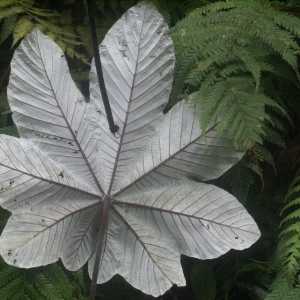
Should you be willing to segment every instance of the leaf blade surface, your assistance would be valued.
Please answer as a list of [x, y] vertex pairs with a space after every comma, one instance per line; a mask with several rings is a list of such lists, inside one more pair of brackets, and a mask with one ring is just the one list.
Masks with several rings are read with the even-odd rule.
[[98, 150], [96, 137], [99, 133], [97, 122], [98, 117], [92, 104], [88, 106], [83, 96], [77, 88], [70, 75], [66, 60], [62, 51], [51, 39], [35, 29], [21, 44], [15, 52], [11, 65], [11, 72], [8, 93], [9, 104], [13, 113], [13, 118], [21, 137], [31, 139], [39, 147], [51, 157], [67, 166], [69, 170], [76, 170], [77, 176], [84, 178], [89, 177], [88, 181], [96, 191], [100, 188], [92, 174], [99, 172], [99, 165], [95, 164], [94, 156]]

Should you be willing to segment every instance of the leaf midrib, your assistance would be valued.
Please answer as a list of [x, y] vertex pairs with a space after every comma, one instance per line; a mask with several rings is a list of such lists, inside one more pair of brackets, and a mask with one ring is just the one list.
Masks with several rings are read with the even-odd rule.
[[[252, 234], [257, 234], [259, 237], [258, 233], [242, 229], [229, 225], [224, 224], [219, 222], [201, 217], [196, 217], [198, 216], [191, 215], [184, 213], [161, 208], [150, 206], [143, 204], [125, 202], [117, 200], [112, 200], [112, 204], [114, 205], [114, 204], [122, 206], [128, 206], [135, 207], [152, 210], [157, 211], [164, 213], [167, 213], [185, 217], [193, 219], [207, 221], [207, 222], [216, 224], [220, 226], [223, 226], [228, 228], [240, 230], [246, 232], [248, 232]], [[115, 209], [127, 225], [131, 228], [129, 224], [128, 223], [119, 212]], [[135, 232], [133, 229], [131, 231]], [[238, 208], [234, 208], [232, 209], [236, 209]], [[252, 220], [250, 217], [248, 218]]]
[[[33, 178], [53, 184], [62, 186], [63, 187], [77, 191], [92, 196], [96, 198], [102, 199], [102, 197], [98, 195], [100, 194], [95, 194], [85, 190], [71, 186], [67, 184], [61, 183], [61, 182], [48, 179], [32, 174], [28, 172], [21, 171], [20, 169], [14, 168], [10, 166], [8, 166], [2, 163], [0, 163], [0, 166], [2, 166], [14, 171], [16, 171], [24, 175], [27, 175]], [[75, 177], [78, 181], [79, 181], [77, 177]], [[49, 156], [48, 159], [50, 159]], [[71, 173], [72, 175], [74, 174], [72, 173]]]
[[[135, 83], [137, 72], [137, 67], [139, 63], [139, 58], [141, 41], [142, 39], [141, 35], [144, 25], [145, 12], [144, 10], [143, 20], [141, 30], [139, 36], [139, 41], [137, 46], [138, 50], [137, 51], [137, 57], [135, 67], [133, 74], [132, 84], [131, 85], [131, 89], [128, 101], [128, 105], [125, 118], [121, 136], [118, 148], [113, 171], [111, 177], [111, 181], [108, 189], [108, 193], [106, 194], [110, 195], [111, 190], [113, 186], [115, 176], [119, 160], [119, 157], [121, 153], [121, 149], [123, 145], [123, 140], [125, 136], [125, 131], [127, 126], [127, 122], [130, 111], [131, 102], [134, 88], [135, 87]], [[124, 25], [123, 27], [122, 25], [123, 33], [124, 33]], [[126, 35], [124, 34], [124, 35], [126, 39]]]

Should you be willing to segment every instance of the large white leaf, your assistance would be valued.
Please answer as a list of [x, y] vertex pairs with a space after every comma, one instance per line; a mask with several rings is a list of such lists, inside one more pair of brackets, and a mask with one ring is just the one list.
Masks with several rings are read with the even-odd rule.
[[[119, 134], [113, 136], [109, 131], [106, 119], [101, 125], [101, 133], [100, 138], [103, 143], [101, 161], [104, 167], [105, 179], [103, 186], [106, 191], [118, 185], [119, 179], [122, 179], [131, 167], [133, 158], [137, 156], [140, 151], [144, 149], [145, 145], [155, 130], [158, 119], [162, 116], [162, 112], [169, 96], [173, 78], [174, 60], [174, 53], [172, 41], [167, 35], [168, 28], [160, 14], [154, 9], [152, 3], [142, 2], [122, 16], [109, 31], [99, 48], [107, 91], [114, 119], [120, 128]], [[90, 76], [90, 91], [91, 97], [98, 107], [98, 111], [104, 112], [101, 94], [99, 89], [95, 66], [93, 60]]]
[[185, 102], [180, 103], [163, 117], [162, 110], [168, 99], [171, 87], [175, 59], [172, 41], [167, 35], [167, 25], [153, 5], [147, 2], [142, 2], [124, 14], [108, 33], [100, 47], [100, 51], [108, 95], [116, 123], [121, 129], [114, 135], [109, 131], [93, 63], [91, 71], [90, 103], [86, 103], [70, 77], [64, 54], [54, 42], [36, 29], [21, 44], [15, 53], [11, 66], [11, 73], [8, 94], [14, 120], [20, 132], [21, 139], [0, 135], [0, 202], [3, 207], [10, 210], [12, 214], [0, 238], [0, 253], [8, 263], [25, 268], [48, 264], [60, 258], [68, 270], [77, 270], [89, 260], [89, 270], [92, 275], [98, 250], [98, 229], [105, 225], [98, 278], [98, 284], [106, 281], [116, 274], [120, 274], [135, 287], [146, 293], [156, 296], [165, 292], [173, 284], [184, 285], [185, 281], [180, 264], [180, 254], [206, 259], [215, 258], [232, 248], [242, 250], [253, 244], [261, 236], [257, 225], [241, 204], [231, 195], [218, 187], [190, 180], [196, 178], [203, 181], [219, 177], [242, 157], [243, 153], [236, 151], [225, 138], [216, 139], [214, 124], [207, 130], [206, 138], [202, 137], [198, 121], [200, 106], [195, 111]]

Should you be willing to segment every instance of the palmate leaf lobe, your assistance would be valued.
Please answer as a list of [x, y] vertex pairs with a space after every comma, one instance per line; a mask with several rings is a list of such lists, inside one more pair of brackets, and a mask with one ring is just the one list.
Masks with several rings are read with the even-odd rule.
[[24, 39], [16, 51], [12, 62], [8, 96], [14, 120], [20, 134], [20, 139], [1, 135], [0, 162], [1, 206], [13, 212], [0, 238], [0, 252], [7, 263], [21, 267], [29, 268], [54, 262], [60, 258], [68, 270], [78, 270], [89, 260], [89, 269], [92, 274], [97, 253], [99, 228], [105, 228], [101, 251], [98, 283], [105, 282], [117, 273], [121, 275], [131, 284], [145, 293], [157, 296], [164, 293], [172, 284], [185, 285], [180, 263], [180, 253], [203, 259], [218, 257], [232, 248], [241, 250], [253, 244], [260, 236], [257, 225], [241, 204], [230, 194], [215, 186], [190, 180], [208, 180], [218, 177], [240, 160], [244, 153], [235, 150], [228, 140], [221, 137], [217, 139], [215, 124], [210, 124], [203, 138], [198, 122], [199, 107], [195, 110], [183, 101], [177, 105], [166, 115], [161, 114], [169, 96], [173, 77], [174, 53], [172, 41], [167, 35], [168, 27], [154, 6], [147, 2], [142, 2], [126, 12], [109, 31], [99, 48], [106, 85], [114, 119], [120, 130], [115, 136], [109, 131], [93, 63], [90, 78], [91, 100], [87, 104], [71, 78], [63, 52], [50, 38], [35, 30]]

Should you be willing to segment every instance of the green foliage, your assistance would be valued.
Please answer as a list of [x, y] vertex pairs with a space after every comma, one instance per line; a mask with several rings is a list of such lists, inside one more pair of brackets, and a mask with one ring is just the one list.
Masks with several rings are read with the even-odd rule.
[[191, 273], [191, 283], [193, 291], [193, 293], [196, 299], [203, 300], [214, 300], [216, 295], [216, 286], [215, 277], [213, 272], [210, 266], [204, 262], [199, 260], [193, 267]]
[[248, 195], [251, 187], [255, 180], [254, 173], [251, 169], [251, 166], [248, 161], [249, 156], [248, 155], [242, 159], [239, 163], [228, 171], [222, 178], [222, 185], [228, 186], [232, 194], [243, 204], [247, 202]]
[[[0, 134], [4, 134], [12, 136], [19, 137], [19, 134], [17, 129], [16, 126], [10, 126], [6, 127], [0, 128]], [[1, 226], [0, 228], [2, 228]]]
[[0, 22], [2, 19], [2, 23], [0, 35], [0, 44], [4, 42], [10, 35], [13, 35], [12, 47], [18, 43], [20, 39], [24, 37], [36, 27], [46, 34], [53, 38], [68, 55], [73, 58], [74, 56], [88, 64], [87, 58], [74, 48], [83, 44], [73, 27], [70, 27], [71, 24], [62, 24], [65, 16], [61, 16], [56, 13], [49, 10], [40, 8], [35, 6], [35, 1], [29, 0], [16, 0], [12, 1], [1, 1]]
[[279, 283], [284, 281], [288, 287], [288, 290], [295, 288], [300, 289], [296, 285], [298, 282], [297, 275], [300, 269], [300, 197], [300, 169], [298, 169], [286, 195], [285, 200], [285, 204], [281, 212], [283, 218], [280, 225], [281, 229], [279, 236], [279, 241], [275, 259], [276, 276], [271, 287], [272, 292], [269, 299], [273, 299], [271, 295], [276, 294], [278, 289], [277, 287]]
[[14, 30], [15, 25], [16, 27], [17, 15], [13, 15], [4, 19], [2, 25], [1, 31], [0, 44], [2, 44], [9, 36]]
[[189, 85], [191, 90], [197, 92], [193, 99], [193, 103], [201, 103], [200, 123], [203, 133], [214, 119], [219, 119], [217, 129], [219, 136], [226, 132], [237, 148], [244, 148], [252, 142], [262, 144], [266, 138], [280, 145], [284, 145], [282, 134], [282, 120], [290, 116], [284, 104], [283, 97], [273, 83], [284, 74], [293, 74], [289, 79], [289, 84], [298, 84], [297, 56], [300, 50], [299, 44], [294, 40], [300, 37], [300, 23], [299, 19], [276, 10], [267, 1], [247, 1], [233, 0], [225, 2], [218, 2], [195, 10], [186, 18], [177, 24], [171, 31], [175, 46], [177, 62], [175, 74], [174, 86], [171, 96], [170, 105], [176, 103], [185, 83]]
[[273, 291], [273, 293], [268, 295], [266, 299], [274, 299], [278, 300], [280, 299], [284, 299], [284, 298], [289, 292], [289, 287], [286, 281], [287, 280], [281, 280], [281, 281], [277, 283], [277, 285]]
[[47, 299], [51, 300], [62, 299], [74, 299], [73, 296], [76, 288], [71, 284], [70, 280], [63, 269], [59, 265], [55, 264], [49, 266], [32, 269], [20, 269], [5, 264], [1, 258], [0, 265], [0, 298], [4, 300], [13, 299]]
[[[13, 37], [13, 44], [11, 45], [15, 45], [18, 41], [29, 33], [31, 32], [34, 27], [34, 24], [27, 18], [29, 17], [20, 17], [16, 23], [14, 24]], [[16, 20], [16, 16], [11, 16], [14, 17]]]
[[7, 114], [4, 113], [9, 109], [7, 98], [7, 96], [5, 92], [0, 92], [0, 111], [2, 114], [0, 116], [0, 127], [5, 127], [7, 124]]
[[283, 279], [277, 283], [274, 289], [265, 299], [266, 300], [283, 300], [281, 299], [290, 300], [299, 300], [300, 298], [300, 285], [299, 285], [294, 288], [290, 289], [288, 284], [286, 280], [284, 279]]

